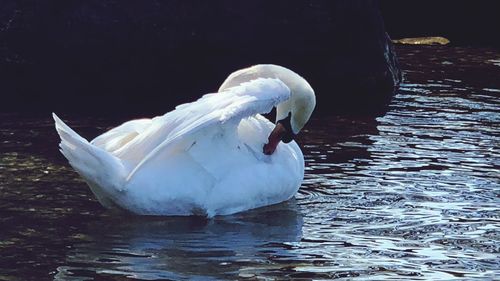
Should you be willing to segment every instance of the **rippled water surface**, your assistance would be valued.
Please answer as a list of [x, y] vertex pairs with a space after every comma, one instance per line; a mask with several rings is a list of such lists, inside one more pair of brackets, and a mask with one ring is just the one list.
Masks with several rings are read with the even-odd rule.
[[[279, 205], [230, 216], [208, 220], [201, 218], [145, 218], [113, 214], [100, 207], [87, 187], [68, 166], [57, 150], [57, 138], [49, 115], [35, 116], [4, 114], [0, 116], [0, 280], [78, 280], [191, 279], [195, 280], [248, 279], [300, 279], [411, 280], [492, 279], [500, 278], [500, 67], [500, 52], [494, 50], [447, 47], [406, 47], [397, 49], [406, 74], [404, 83], [394, 99], [387, 114], [378, 118], [323, 117], [314, 119], [299, 139], [307, 162], [305, 181], [296, 199]], [[118, 118], [84, 118], [68, 115], [63, 118], [85, 136], [91, 137], [125, 120]]]

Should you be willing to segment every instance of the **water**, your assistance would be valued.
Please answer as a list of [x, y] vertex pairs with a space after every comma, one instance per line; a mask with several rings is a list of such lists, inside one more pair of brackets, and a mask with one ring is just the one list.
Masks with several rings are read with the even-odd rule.
[[[406, 47], [398, 49], [403, 67], [406, 71], [405, 81], [385, 116], [377, 118], [317, 117], [299, 138], [307, 163], [305, 181], [296, 199], [286, 203], [236, 215], [208, 220], [201, 218], [154, 218], [126, 217], [105, 211], [57, 151], [57, 137], [48, 115], [2, 114], [0, 121], [0, 280], [104, 280], [167, 279], [218, 280], [297, 279], [411, 280], [500, 279], [500, 64], [500, 52], [495, 50], [446, 47]], [[125, 121], [120, 118], [88, 118], [66, 115], [65, 119], [87, 138]]]

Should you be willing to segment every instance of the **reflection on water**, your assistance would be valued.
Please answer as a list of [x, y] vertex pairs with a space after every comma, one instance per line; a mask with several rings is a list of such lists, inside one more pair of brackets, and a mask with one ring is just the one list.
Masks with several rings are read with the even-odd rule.
[[[113, 280], [156, 279], [232, 280], [237, 279], [329, 279], [342, 278], [363, 280], [370, 279], [416, 280], [489, 279], [500, 278], [500, 177], [498, 172], [500, 165], [500, 68], [497, 63], [500, 55], [497, 51], [446, 47], [403, 47], [398, 50], [407, 75], [386, 116], [377, 118], [355, 118], [325, 117], [313, 119], [300, 140], [307, 162], [306, 178], [296, 200], [282, 204], [227, 217], [206, 220], [202, 218], [152, 218], [126, 217], [103, 210], [86, 187], [57, 152], [57, 137], [48, 116], [1, 115], [0, 123], [0, 280], [30, 280], [53, 279], [62, 280], [109, 279]], [[89, 138], [120, 122], [124, 118], [102, 119], [65, 116], [78, 131]]]
[[86, 225], [86, 233], [81, 235], [81, 242], [75, 245], [68, 253], [67, 264], [58, 268], [56, 279], [67, 280], [77, 271], [79, 277], [84, 276], [93, 277], [97, 274], [121, 274], [143, 279], [165, 278], [169, 279], [196, 278], [203, 280], [212, 279], [217, 280], [230, 275], [237, 277], [249, 277], [264, 271], [280, 270], [280, 267], [270, 264], [263, 269], [255, 266], [273, 261], [284, 261], [296, 259], [297, 255], [287, 250], [301, 240], [302, 218], [294, 201], [237, 215], [208, 220], [201, 218], [143, 218], [131, 217], [126, 220], [113, 216], [94, 221]]

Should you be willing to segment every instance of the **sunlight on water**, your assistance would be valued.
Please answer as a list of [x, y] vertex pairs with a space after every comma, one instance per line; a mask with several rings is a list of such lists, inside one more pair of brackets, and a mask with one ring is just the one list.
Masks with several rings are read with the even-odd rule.
[[[471, 76], [470, 72], [485, 68], [486, 73], [500, 73], [494, 57], [499, 55], [490, 51], [477, 54], [471, 49], [444, 47], [405, 47], [398, 51], [408, 73], [387, 114], [378, 118], [315, 117], [299, 139], [307, 164], [304, 183], [296, 199], [279, 205], [212, 220], [200, 218], [150, 218], [126, 217], [104, 211], [86, 187], [57, 151], [57, 138], [49, 116], [33, 116], [3, 115], [0, 124], [1, 145], [0, 156], [0, 204], [2, 229], [0, 233], [0, 279], [38, 280], [42, 277], [58, 280], [90, 280], [104, 277], [112, 280], [143, 279], [174, 279], [213, 280], [297, 278], [321, 280], [340, 278], [363, 280], [420, 280], [487, 279], [500, 278], [500, 175], [500, 122], [499, 81], [488, 76]], [[65, 116], [76, 130], [89, 138], [123, 121]], [[471, 64], [465, 66], [463, 57]]]

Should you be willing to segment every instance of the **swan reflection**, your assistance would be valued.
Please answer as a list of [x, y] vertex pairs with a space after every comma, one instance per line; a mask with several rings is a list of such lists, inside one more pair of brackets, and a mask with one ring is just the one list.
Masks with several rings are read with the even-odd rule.
[[[294, 200], [232, 216], [218, 217], [211, 220], [199, 217], [128, 217], [109, 215], [87, 225], [86, 232], [81, 234], [82, 242], [74, 244], [68, 253], [65, 266], [59, 266], [55, 280], [68, 280], [74, 273], [80, 279], [85, 276], [92, 278], [97, 276], [118, 275], [146, 279], [170, 279], [203, 277], [204, 280], [240, 277], [270, 269], [275, 259], [294, 259], [294, 255], [290, 250], [295, 242], [299, 242], [301, 238], [303, 221], [300, 211]], [[280, 268], [280, 264], [274, 266]]]

